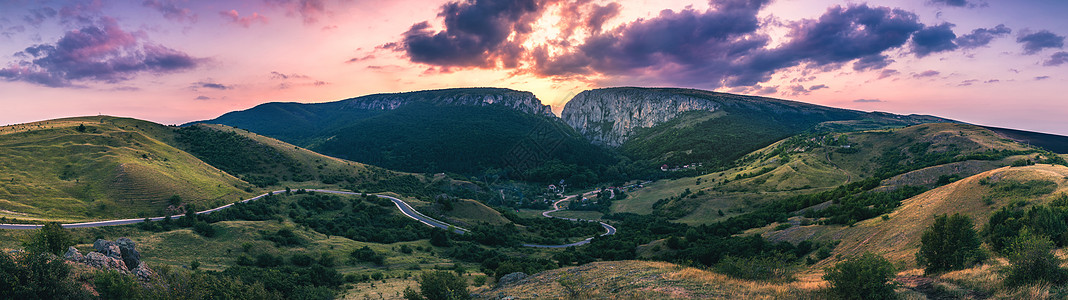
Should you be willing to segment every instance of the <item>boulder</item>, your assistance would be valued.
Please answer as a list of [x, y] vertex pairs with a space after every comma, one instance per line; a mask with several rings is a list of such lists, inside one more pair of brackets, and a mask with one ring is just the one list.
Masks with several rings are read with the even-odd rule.
[[125, 263], [127, 267], [132, 268], [137, 268], [141, 265], [140, 260], [140, 253], [135, 249], [136, 244], [128, 238], [123, 237], [116, 240], [116, 245], [118, 246], [121, 258]]
[[64, 255], [63, 257], [68, 260], [78, 262], [83, 261], [84, 257], [75, 247], [71, 246], [70, 246], [67, 251]]
[[143, 281], [150, 281], [154, 275], [154, 272], [150, 269], [144, 264], [140, 264], [140, 265], [131, 271], [137, 278]]
[[129, 272], [129, 270], [123, 261], [119, 259], [105, 255], [99, 252], [91, 252], [84, 256], [83, 263], [92, 267], [103, 269], [120, 271], [124, 273]]
[[106, 240], [102, 239], [99, 239], [94, 242], [94, 248], [98, 252], [106, 256], [118, 259], [122, 258], [120, 249], [117, 244], [111, 241]]
[[505, 275], [498, 279], [497, 286], [502, 287], [514, 284], [528, 277], [529, 275], [525, 273], [521, 272], [516, 272]]

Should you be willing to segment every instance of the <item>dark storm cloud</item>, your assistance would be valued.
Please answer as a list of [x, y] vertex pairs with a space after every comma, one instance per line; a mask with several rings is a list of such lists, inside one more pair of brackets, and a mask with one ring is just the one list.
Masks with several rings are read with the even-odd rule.
[[[612, 3], [602, 6], [585, 1], [561, 3], [563, 36], [583, 30], [588, 33], [584, 40], [537, 41], [535, 46], [524, 46], [533, 24], [544, 12], [546, 6], [557, 4], [559, 0], [464, 0], [443, 5], [439, 14], [444, 26], [436, 30], [429, 21], [413, 24], [399, 42], [382, 45], [378, 48], [405, 53], [408, 60], [447, 70], [451, 68], [501, 68], [538, 76], [609, 82], [613, 84], [630, 84], [635, 81], [708, 87], [753, 87], [768, 80], [775, 72], [797, 66], [826, 71], [837, 69], [849, 64], [857, 71], [882, 71], [880, 79], [895, 75], [897, 71], [883, 70], [893, 62], [888, 51], [901, 48], [914, 39], [911, 50], [920, 56], [988, 43], [994, 37], [1003, 35], [1004, 26], [976, 31], [960, 38], [967, 46], [957, 45], [949, 23], [928, 27], [920, 23], [916, 14], [900, 9], [865, 5], [831, 6], [818, 18], [785, 23], [788, 38], [779, 46], [770, 49], [770, 39], [760, 28], [770, 21], [758, 17], [759, 12], [771, 0], [734, 0], [712, 1], [710, 10], [663, 10], [656, 16], [630, 21], [613, 28], [604, 28], [605, 21], [618, 15], [621, 6]], [[764, 86], [753, 90], [769, 91]]]
[[[500, 61], [507, 69], [516, 67], [523, 49], [519, 44], [525, 35], [532, 31], [531, 24], [542, 10], [545, 2], [541, 0], [470, 0], [462, 2], [452, 2], [442, 6], [439, 16], [444, 18], [444, 31], [434, 31], [428, 22], [422, 22], [414, 25], [405, 33], [401, 47], [407, 54], [411, 61], [446, 67], [493, 67]], [[513, 33], [517, 35], [511, 42], [507, 39]]]
[[144, 41], [145, 36], [143, 32], [130, 33], [119, 28], [114, 19], [102, 18], [100, 24], [68, 32], [54, 44], [41, 44], [28, 47], [14, 55], [24, 60], [9, 62], [7, 67], [0, 69], [0, 77], [12, 81], [24, 81], [52, 87], [61, 87], [72, 86], [71, 80], [83, 80], [109, 82], [116, 82], [127, 80], [136, 73], [144, 71], [161, 73], [172, 72], [196, 67], [201, 60], [179, 51]]
[[179, 22], [189, 21], [194, 24], [197, 20], [197, 15], [189, 9], [179, 7], [171, 1], [167, 0], [147, 0], [142, 3], [143, 6], [156, 10], [162, 14], [166, 19]]
[[961, 36], [956, 39], [956, 43], [959, 47], [967, 49], [980, 47], [988, 45], [994, 38], [1009, 35], [1012, 30], [1003, 24], [1000, 24], [993, 28], [979, 28], [974, 30], [969, 34]]
[[563, 76], [595, 73], [617, 75], [644, 73], [682, 83], [711, 82], [717, 84], [740, 71], [734, 59], [746, 56], [767, 45], [768, 38], [755, 33], [759, 26], [759, 21], [756, 15], [766, 1], [720, 1], [713, 9], [703, 12], [690, 9], [677, 12], [669, 10], [662, 11], [657, 17], [637, 20], [599, 34], [592, 35], [572, 53], [549, 58], [545, 49], [535, 49], [533, 55], [535, 59], [534, 73], [543, 76]]
[[1045, 48], [1062, 48], [1064, 44], [1065, 36], [1059, 36], [1047, 30], [1043, 30], [1038, 32], [1023, 34], [1017, 38], [1017, 42], [1023, 44], [1025, 54], [1034, 54]]
[[1068, 52], [1061, 51], [1053, 54], [1048, 60], [1043, 63], [1044, 66], [1058, 66], [1063, 64], [1068, 63]]
[[956, 50], [959, 46], [953, 42], [957, 37], [952, 30], [954, 24], [948, 23], [943, 23], [939, 25], [926, 27], [915, 33], [912, 38], [912, 51], [919, 57], [923, 57], [933, 53]]
[[606, 21], [619, 15], [622, 6], [617, 3], [613, 2], [603, 6], [593, 5], [593, 8], [592, 12], [586, 21], [586, 26], [591, 34], [593, 34], [601, 32], [603, 25]]
[[771, 73], [779, 69], [805, 63], [820, 67], [832, 67], [836, 64], [862, 59], [854, 68], [867, 69], [885, 67], [888, 63], [883, 53], [888, 50], [904, 45], [912, 34], [923, 27], [915, 14], [903, 10], [884, 7], [870, 7], [863, 4], [845, 7], [837, 6], [829, 8], [818, 20], [805, 20], [795, 23], [788, 36], [792, 39], [777, 49], [759, 52], [749, 58], [742, 74], [726, 84], [746, 85], [767, 80]]

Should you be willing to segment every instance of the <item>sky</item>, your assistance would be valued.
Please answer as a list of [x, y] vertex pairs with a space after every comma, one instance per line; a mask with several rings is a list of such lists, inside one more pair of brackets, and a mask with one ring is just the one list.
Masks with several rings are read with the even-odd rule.
[[619, 86], [679, 87], [764, 96], [857, 110], [933, 115], [976, 124], [1068, 135], [1068, 52], [1066, 48], [1068, 0], [912, 0], [890, 1], [782, 0], [624, 0], [245, 0], [241, 1], [129, 0], [30, 1], [1, 0], [0, 11], [0, 125], [97, 114], [132, 117], [171, 125], [206, 119], [267, 102], [327, 102], [370, 94], [458, 87], [501, 87], [532, 92], [558, 114], [571, 97], [586, 89]]

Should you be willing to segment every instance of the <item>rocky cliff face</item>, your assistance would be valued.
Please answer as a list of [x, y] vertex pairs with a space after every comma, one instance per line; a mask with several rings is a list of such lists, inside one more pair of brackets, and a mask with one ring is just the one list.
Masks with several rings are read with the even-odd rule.
[[432, 90], [402, 93], [378, 94], [363, 96], [342, 101], [344, 109], [352, 109], [391, 110], [412, 103], [426, 103], [434, 105], [451, 106], [475, 106], [502, 105], [522, 112], [540, 115], [552, 115], [551, 109], [548, 105], [544, 105], [530, 92], [498, 88], [458, 88], [455, 89]]
[[565, 105], [561, 117], [566, 123], [580, 132], [594, 143], [613, 147], [621, 145], [634, 128], [649, 127], [670, 120], [682, 112], [698, 110], [715, 111], [721, 108], [721, 104], [712, 100], [676, 93], [665, 92], [659, 89], [627, 88], [605, 88], [585, 91], [577, 95]]

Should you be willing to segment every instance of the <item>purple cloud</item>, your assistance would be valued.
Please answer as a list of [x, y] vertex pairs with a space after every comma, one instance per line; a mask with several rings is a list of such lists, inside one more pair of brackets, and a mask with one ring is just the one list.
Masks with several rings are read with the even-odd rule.
[[990, 29], [984, 28], [979, 28], [974, 30], [969, 34], [961, 36], [956, 39], [956, 44], [962, 48], [968, 49], [980, 47], [988, 45], [994, 38], [1009, 35], [1012, 30], [1003, 24], [1000, 24], [995, 27]]
[[57, 16], [58, 11], [52, 8], [48, 7], [29, 9], [29, 14], [24, 16], [23, 19], [27, 24], [37, 27], [47, 19]]
[[939, 25], [927, 27], [915, 33], [912, 38], [912, 47], [913, 51], [919, 58], [934, 53], [956, 50], [959, 46], [953, 42], [956, 37], [951, 28], [956, 25], [949, 23], [943, 23]]
[[229, 11], [223, 11], [219, 13], [222, 17], [229, 19], [232, 22], [240, 25], [246, 28], [250, 27], [252, 23], [257, 22], [264, 24], [268, 24], [268, 18], [259, 14], [255, 12], [242, 18], [236, 10], [231, 10]]
[[858, 103], [876, 103], [885, 102], [885, 101], [877, 99], [855, 99], [857, 100], [853, 100], [853, 102]]
[[122, 30], [113, 18], [102, 18], [99, 26], [90, 26], [68, 32], [54, 44], [41, 44], [28, 47], [22, 51], [15, 53], [15, 57], [28, 58], [23, 60], [9, 62], [8, 66], [0, 70], [0, 77], [12, 81], [24, 81], [52, 87], [63, 87], [72, 86], [71, 81], [80, 80], [99, 81], [112, 83], [127, 80], [137, 72], [148, 72], [163, 73], [179, 71], [196, 67], [201, 60], [179, 51], [144, 41], [145, 34], [141, 32], [130, 33]]
[[969, 5], [968, 1], [966, 0], [929, 0], [929, 3], [937, 5], [942, 5], [959, 7], [963, 7]]
[[928, 70], [917, 74], [913, 74], [914, 79], [915, 78], [932, 77], [933, 77], [941, 74], [940, 73], [939, 71], [932, 70]]
[[[503, 1], [491, 0], [473, 0], [475, 1], [451, 2], [442, 6], [439, 16], [443, 16], [445, 29], [441, 31], [434, 31], [428, 22], [423, 22], [413, 25], [404, 35], [403, 41], [400, 46], [406, 53], [411, 61], [445, 67], [491, 67], [501, 62], [507, 69], [517, 67], [523, 49], [521, 43], [532, 30], [531, 24], [544, 8], [546, 1], [526, 0]], [[509, 36], [515, 34], [514, 38], [509, 41]]]
[[1025, 54], [1034, 54], [1045, 48], [1063, 48], [1065, 37], [1057, 35], [1047, 30], [1043, 30], [1038, 32], [1022, 34], [1017, 38], [1017, 42], [1023, 44]]
[[1063, 64], [1068, 63], [1068, 52], [1060, 51], [1062, 52], [1057, 52], [1052, 55], [1049, 60], [1046, 61], [1042, 64], [1045, 66], [1058, 66]]
[[272, 6], [279, 6], [285, 9], [287, 16], [294, 16], [298, 14], [301, 16], [305, 24], [313, 24], [318, 22], [319, 18], [327, 12], [324, 0], [264, 0], [265, 3]]
[[1041, 80], [1045, 80], [1051, 78], [1050, 76], [1038, 76], [1033, 78], [1037, 81]]
[[197, 20], [197, 15], [187, 8], [179, 8], [176, 4], [169, 0], [146, 0], [141, 4], [145, 7], [151, 8], [156, 10], [163, 14], [164, 18], [174, 21], [181, 22], [189, 21], [194, 24]]

